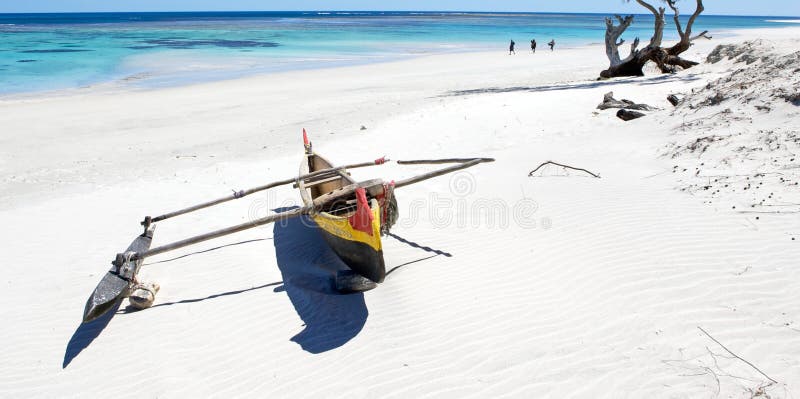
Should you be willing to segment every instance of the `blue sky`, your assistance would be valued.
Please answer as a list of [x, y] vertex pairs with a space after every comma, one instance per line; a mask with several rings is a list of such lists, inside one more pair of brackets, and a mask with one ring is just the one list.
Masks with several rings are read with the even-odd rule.
[[[642, 8], [634, 4], [628, 4], [621, 0], [569, 0], [565, 1], [543, 0], [504, 0], [486, 1], [464, 0], [427, 0], [385, 1], [347, 0], [338, 1], [328, 0], [280, 0], [276, 1], [254, 0], [0, 0], [0, 12], [97, 12], [120, 11], [203, 11], [244, 10], [256, 11], [315, 10], [423, 10], [440, 11], [448, 10], [459, 11], [507, 11], [633, 13], [641, 12]], [[800, 16], [800, 0], [705, 0], [706, 14], [792, 16]], [[693, 1], [683, 0], [685, 9], [693, 9]]]

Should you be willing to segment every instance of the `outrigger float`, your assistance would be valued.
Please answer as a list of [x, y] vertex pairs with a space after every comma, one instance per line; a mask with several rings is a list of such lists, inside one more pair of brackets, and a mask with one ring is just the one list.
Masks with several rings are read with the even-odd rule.
[[[268, 224], [306, 215], [316, 222], [325, 241], [351, 270], [337, 275], [335, 287], [342, 292], [365, 291], [384, 281], [386, 275], [381, 236], [388, 232], [397, 219], [397, 205], [393, 190], [494, 160], [490, 158], [482, 158], [398, 161], [400, 165], [423, 164], [456, 164], [435, 171], [394, 182], [375, 179], [358, 182], [351, 177], [347, 170], [384, 164], [390, 160], [383, 158], [373, 161], [336, 167], [314, 151], [304, 128], [303, 137], [305, 149], [298, 176], [237, 192], [225, 197], [154, 217], [147, 216], [141, 223], [145, 231], [134, 240], [124, 252], [117, 254], [111, 268], [102, 279], [86, 303], [83, 318], [84, 323], [93, 321], [117, 306], [126, 296], [134, 308], [144, 309], [151, 306], [159, 288], [157, 284], [142, 284], [137, 277], [143, 262], [147, 258], [206, 241]], [[234, 200], [259, 192], [292, 183], [298, 189], [304, 206], [237, 225], [156, 247], [151, 249], [155, 223]]]

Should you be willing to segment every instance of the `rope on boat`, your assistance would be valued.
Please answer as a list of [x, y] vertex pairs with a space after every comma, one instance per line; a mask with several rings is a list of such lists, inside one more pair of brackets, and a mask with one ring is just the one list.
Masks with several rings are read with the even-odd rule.
[[390, 230], [399, 218], [399, 208], [394, 192], [394, 182], [384, 184], [384, 198], [382, 208], [383, 213], [381, 223], [381, 235], [386, 235], [390, 233]]

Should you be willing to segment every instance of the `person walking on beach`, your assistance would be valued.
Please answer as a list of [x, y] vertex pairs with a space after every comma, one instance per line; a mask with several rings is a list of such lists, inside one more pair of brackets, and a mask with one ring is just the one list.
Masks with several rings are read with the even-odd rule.
[[531, 47], [532, 53], [535, 53], [536, 49], [537, 43], [535, 39], [532, 39], [531, 42]]
[[509, 55], [514, 54], [515, 54], [515, 43], [512, 38], [511, 42], [510, 40]]
[[555, 42], [554, 38], [553, 40], [552, 38], [551, 40], [548, 44], [552, 52], [554, 50]]

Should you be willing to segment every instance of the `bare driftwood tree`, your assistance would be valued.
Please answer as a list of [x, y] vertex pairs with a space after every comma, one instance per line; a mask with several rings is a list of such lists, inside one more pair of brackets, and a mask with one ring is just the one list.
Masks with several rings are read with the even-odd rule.
[[610, 62], [609, 68], [601, 72], [600, 77], [605, 78], [628, 76], [643, 76], [643, 66], [652, 60], [664, 74], [674, 72], [676, 67], [686, 69], [698, 64], [693, 61], [682, 59], [680, 55], [691, 47], [693, 41], [701, 37], [710, 39], [706, 31], [692, 37], [692, 29], [697, 17], [704, 11], [703, 0], [696, 0], [696, 9], [687, 22], [685, 29], [680, 20], [680, 13], [676, 4], [677, 0], [662, 0], [673, 12], [673, 18], [680, 40], [671, 47], [662, 47], [663, 36], [666, 23], [665, 17], [666, 7], [657, 8], [644, 0], [634, 0], [640, 5], [652, 13], [655, 19], [653, 35], [648, 45], [643, 48], [639, 49], [640, 40], [638, 36], [631, 45], [630, 55], [623, 59], [619, 53], [619, 47], [625, 42], [619, 38], [633, 22], [635, 16], [631, 15], [624, 18], [618, 15], [613, 18], [606, 18], [606, 33], [605, 38], [606, 52]]

